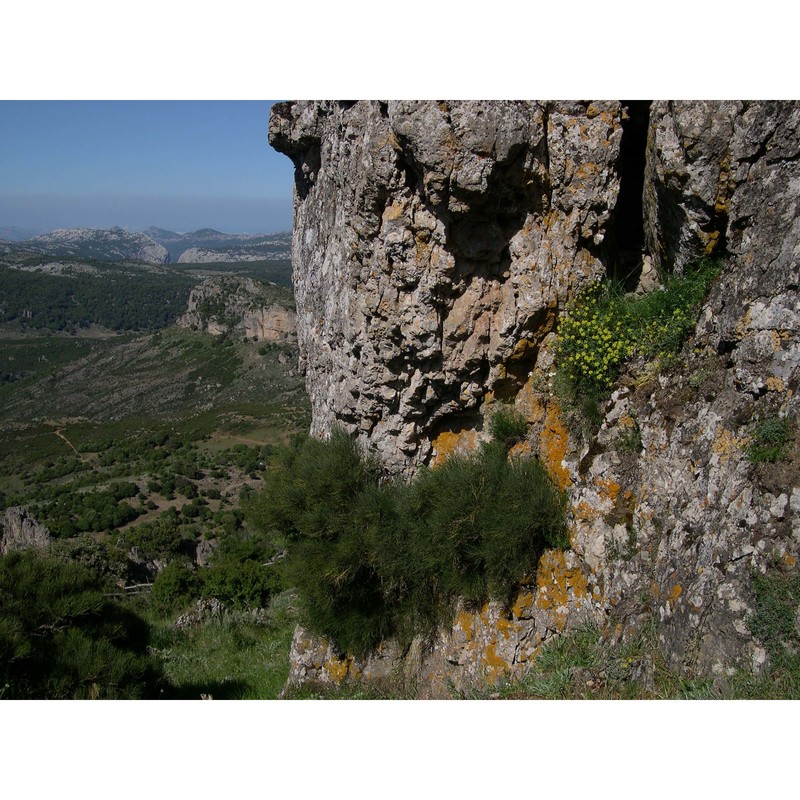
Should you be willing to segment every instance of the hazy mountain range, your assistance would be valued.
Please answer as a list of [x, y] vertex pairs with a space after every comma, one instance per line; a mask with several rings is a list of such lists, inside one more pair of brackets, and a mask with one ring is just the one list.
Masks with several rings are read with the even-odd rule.
[[6, 227], [0, 229], [0, 254], [21, 250], [53, 256], [65, 256], [115, 261], [122, 260], [139, 260], [156, 264], [175, 263], [201, 263], [255, 261], [273, 261], [289, 259], [291, 255], [291, 233], [265, 234], [230, 234], [207, 228], [187, 233], [179, 233], [152, 226], [142, 232], [132, 232], [116, 227], [107, 230], [84, 228], [60, 229], [37, 235], [20, 228]]

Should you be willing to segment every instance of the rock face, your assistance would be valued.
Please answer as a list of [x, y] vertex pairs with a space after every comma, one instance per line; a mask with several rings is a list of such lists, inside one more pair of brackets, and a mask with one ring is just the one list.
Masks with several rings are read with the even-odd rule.
[[[300, 348], [313, 410], [312, 433], [325, 434], [337, 422], [380, 453], [389, 471], [406, 474], [484, 439], [483, 416], [496, 399], [512, 401], [531, 423], [530, 446], [569, 494], [570, 552], [545, 555], [510, 613], [492, 604], [475, 614], [463, 613], [432, 643], [394, 654], [391, 643], [367, 662], [338, 658], [300, 630], [295, 637], [291, 681], [365, 679], [389, 664], [395, 672], [411, 669], [421, 695], [435, 695], [443, 685], [469, 686], [523, 674], [541, 642], [592, 617], [610, 638], [626, 637], [646, 624], [655, 624], [662, 650], [674, 668], [687, 674], [725, 674], [738, 667], [760, 671], [768, 656], [746, 625], [753, 601], [751, 573], [777, 561], [792, 569], [800, 555], [800, 458], [797, 442], [780, 465], [753, 465], [744, 454], [758, 419], [798, 416], [800, 370], [800, 204], [800, 105], [792, 102], [657, 102], [624, 108], [618, 103], [459, 102], [321, 103], [276, 104], [270, 123], [270, 142], [293, 159], [296, 169], [293, 257]], [[711, 292], [680, 368], [661, 375], [631, 368], [605, 406], [599, 432], [588, 440], [568, 432], [550, 390], [554, 330], [567, 302], [586, 285], [609, 273], [641, 287], [705, 254], [725, 255], [724, 272]], [[622, 446], [634, 429], [642, 445]]]
[[296, 339], [296, 315], [293, 309], [290, 290], [242, 277], [213, 277], [193, 289], [189, 297], [187, 311], [175, 322], [178, 326], [208, 331], [213, 335], [235, 332], [255, 340], [271, 343], [294, 343]]
[[25, 242], [25, 246], [40, 252], [55, 255], [106, 260], [140, 260], [148, 263], [159, 264], [169, 263], [169, 254], [167, 250], [144, 234], [131, 232], [116, 227], [108, 230], [84, 229], [80, 228], [55, 230], [35, 237]]
[[42, 549], [50, 545], [51, 538], [48, 529], [33, 518], [24, 507], [13, 507], [5, 510], [0, 522], [0, 556], [15, 550], [21, 550], [33, 548]]
[[274, 106], [270, 126], [270, 143], [294, 159], [297, 171], [293, 256], [299, 339], [313, 411], [313, 433], [325, 433], [335, 421], [376, 447], [390, 469], [412, 467], [431, 460], [438, 433], [473, 426], [469, 417], [491, 392], [512, 394], [531, 369], [561, 307], [578, 289], [606, 272], [600, 256], [606, 226], [617, 197], [620, 179], [615, 169], [622, 133], [619, 103], [358, 103], [352, 106], [333, 103], [302, 103]]

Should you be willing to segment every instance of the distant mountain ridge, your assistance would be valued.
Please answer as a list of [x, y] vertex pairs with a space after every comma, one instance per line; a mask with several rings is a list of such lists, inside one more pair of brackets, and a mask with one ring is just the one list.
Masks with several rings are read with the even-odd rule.
[[201, 263], [276, 260], [291, 258], [291, 232], [285, 232], [270, 234], [234, 234], [221, 232], [210, 228], [205, 228], [183, 234], [155, 227], [151, 227], [142, 232], [167, 249], [173, 262], [184, 263]]
[[291, 232], [268, 234], [234, 234], [206, 228], [186, 233], [180, 233], [152, 226], [143, 231], [131, 232], [119, 227], [107, 229], [81, 228], [63, 228], [32, 236], [24, 229], [10, 227], [0, 228], [0, 253], [16, 252], [20, 250], [52, 256], [114, 261], [127, 260], [138, 260], [153, 264], [186, 263], [202, 264], [289, 260], [291, 256]]
[[[54, 256], [64, 256], [112, 261], [129, 260], [137, 260], [152, 264], [166, 264], [170, 262], [170, 256], [168, 250], [143, 233], [126, 231], [118, 227], [108, 229], [70, 228], [54, 230], [13, 244], [13, 248]], [[5, 243], [4, 248], [7, 252], [10, 248], [9, 244]]]

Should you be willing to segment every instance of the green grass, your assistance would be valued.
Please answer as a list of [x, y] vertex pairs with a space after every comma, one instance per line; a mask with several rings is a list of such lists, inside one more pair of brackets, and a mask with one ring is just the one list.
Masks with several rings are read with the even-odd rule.
[[157, 661], [161, 664], [167, 685], [164, 697], [176, 699], [198, 699], [201, 694], [211, 694], [214, 699], [274, 699], [278, 697], [288, 675], [290, 643], [296, 622], [292, 594], [285, 593], [273, 598], [263, 622], [256, 622], [244, 612], [227, 612], [220, 621], [208, 621], [197, 627], [181, 630], [175, 629], [171, 619], [153, 619], [152, 651]]

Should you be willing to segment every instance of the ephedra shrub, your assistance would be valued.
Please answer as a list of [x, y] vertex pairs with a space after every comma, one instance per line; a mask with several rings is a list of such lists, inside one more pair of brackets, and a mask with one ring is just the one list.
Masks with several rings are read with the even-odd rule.
[[299, 438], [279, 454], [264, 478], [264, 490], [249, 506], [249, 522], [267, 533], [287, 554], [281, 562], [285, 585], [298, 588], [304, 625], [331, 638], [342, 652], [363, 653], [391, 634], [409, 637], [446, 620], [459, 599], [476, 606], [490, 599], [508, 600], [523, 578], [531, 574], [544, 547], [565, 546], [563, 496], [537, 460], [509, 460], [504, 442], [491, 442], [469, 457], [448, 459], [440, 468], [423, 470], [412, 482], [382, 482], [379, 464], [339, 429], [326, 441]]

